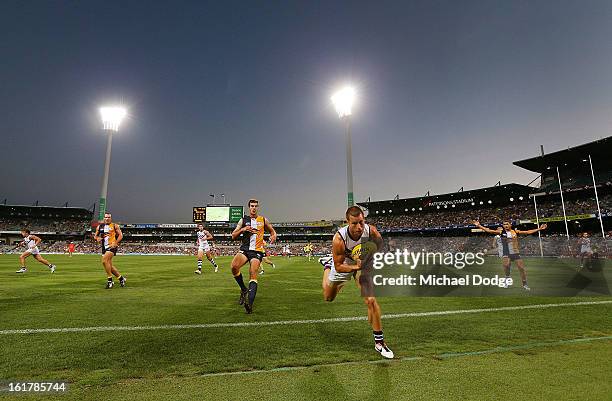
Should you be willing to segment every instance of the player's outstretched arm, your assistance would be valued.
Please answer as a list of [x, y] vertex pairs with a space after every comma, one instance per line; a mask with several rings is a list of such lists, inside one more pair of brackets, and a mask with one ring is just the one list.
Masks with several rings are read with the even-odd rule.
[[337, 272], [352, 272], [361, 269], [361, 261], [357, 259], [357, 265], [350, 265], [345, 263], [345, 250], [346, 250], [344, 242], [338, 233], [336, 233], [333, 240], [332, 247], [332, 254], [335, 268]]
[[265, 218], [264, 223], [265, 228], [269, 231], [270, 235], [270, 243], [272, 243], [276, 242], [276, 239], [277, 235], [275, 230], [267, 218]]
[[501, 234], [501, 230], [499, 229], [493, 230], [483, 226], [477, 221], [476, 220], [472, 222], [476, 227], [484, 231], [485, 232], [492, 234]]
[[522, 231], [523, 230], [518, 230], [516, 231], [518, 235], [519, 234], [528, 235], [536, 233], [536, 232], [545, 230], [547, 228], [547, 224], [542, 224], [541, 226], [535, 229]]
[[213, 235], [209, 232], [205, 230], [206, 238], [207, 240], [212, 241], [213, 239]]

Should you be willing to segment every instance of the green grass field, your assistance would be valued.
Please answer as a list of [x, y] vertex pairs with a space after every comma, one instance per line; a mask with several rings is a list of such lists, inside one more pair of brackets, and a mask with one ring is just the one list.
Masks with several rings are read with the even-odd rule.
[[[21, 276], [13, 273], [19, 267], [16, 255], [0, 255], [0, 381], [69, 381], [69, 393], [55, 396], [59, 399], [235, 400], [240, 399], [355, 399], [476, 400], [505, 399], [610, 400], [612, 395], [612, 303], [605, 303], [435, 315], [414, 315], [383, 319], [385, 338], [398, 360], [383, 362], [373, 348], [371, 330], [365, 320], [304, 322], [240, 326], [246, 322], [265, 322], [365, 316], [365, 308], [356, 288], [350, 283], [332, 304], [323, 302], [321, 292], [321, 267], [314, 261], [276, 258], [277, 269], [268, 268], [260, 279], [254, 314], [248, 316], [237, 302], [238, 290], [229, 270], [230, 258], [219, 258], [221, 272], [214, 274], [205, 261], [204, 275], [194, 276], [195, 258], [175, 256], [117, 256], [115, 263], [128, 279], [127, 287], [104, 290], [105, 276], [97, 256], [48, 256], [59, 267], [55, 275], [33, 260], [28, 261], [29, 272]], [[510, 306], [610, 301], [610, 297], [545, 298], [523, 294], [517, 297], [447, 298], [392, 297], [379, 299], [384, 314], [495, 308]], [[18, 333], [7, 330], [87, 327], [106, 328], [102, 331], [48, 332]], [[539, 260], [527, 260], [528, 269], [536, 270]], [[42, 396], [19, 395], [19, 399], [38, 399]], [[232, 326], [216, 323], [239, 323]]]

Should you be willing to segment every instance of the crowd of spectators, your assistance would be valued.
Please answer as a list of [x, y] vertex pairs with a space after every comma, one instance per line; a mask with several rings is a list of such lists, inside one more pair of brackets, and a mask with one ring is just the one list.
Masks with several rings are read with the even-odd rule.
[[17, 232], [24, 228], [27, 228], [33, 231], [40, 232], [84, 233], [90, 226], [89, 220], [75, 219], [56, 220], [42, 219], [39, 218], [34, 221], [29, 219], [0, 217], [0, 231], [15, 231]]
[[[120, 244], [119, 251], [120, 254], [164, 254], [195, 255], [197, 251], [197, 247], [194, 242], [178, 243], [131, 242], [129, 241], [124, 241]], [[52, 253], [68, 253], [68, 245], [72, 242], [75, 246], [75, 253], [96, 254], [100, 252], [100, 244], [90, 239], [82, 241], [43, 241], [38, 248], [43, 252]], [[304, 256], [304, 248], [307, 242], [288, 242], [268, 245], [267, 250], [270, 255], [283, 255], [287, 245], [291, 255], [298, 256]], [[213, 248], [214, 254], [218, 256], [234, 256], [239, 250], [240, 244], [236, 242], [223, 241], [214, 243]], [[313, 254], [329, 254], [331, 251], [331, 244], [324, 241], [310, 242], [314, 247]], [[0, 253], [18, 253], [23, 252], [25, 248], [12, 245], [0, 245]]]
[[[449, 237], [425, 237], [413, 236], [393, 237], [388, 242], [388, 247], [390, 251], [407, 249], [416, 252], [421, 251], [446, 253], [469, 252], [481, 252], [487, 255], [498, 255], [498, 250], [493, 235], [475, 235], [473, 236]], [[579, 237], [570, 237], [569, 242], [565, 235], [542, 236], [542, 252], [544, 256], [566, 257], [578, 256], [581, 243]], [[522, 256], [540, 256], [540, 238], [536, 235], [530, 236], [521, 236], [519, 240], [520, 252]], [[612, 257], [612, 232], [608, 232], [606, 239], [599, 237], [591, 237], [592, 249], [603, 257]]]
[[[415, 229], [471, 225], [473, 220], [478, 220], [483, 224], [500, 223], [505, 220], [535, 220], [535, 212], [532, 202], [523, 202], [512, 204], [502, 207], [496, 208], [452, 210], [439, 210], [391, 215], [368, 215], [368, 221], [380, 229], [411, 228]], [[597, 208], [595, 198], [565, 202], [566, 215], [597, 214]], [[561, 201], [549, 201], [538, 204], [538, 218], [546, 218], [564, 216]], [[612, 195], [607, 195], [599, 199], [602, 213], [612, 213]]]
[[[443, 253], [448, 252], [481, 252], [488, 255], [497, 255], [497, 246], [494, 242], [494, 235], [480, 235], [450, 237], [446, 236], [394, 236], [386, 239], [386, 248], [390, 251], [407, 249], [414, 252], [422, 251]], [[119, 254], [154, 254], [195, 255], [198, 247], [193, 243], [169, 243], [121, 242]], [[573, 237], [568, 241], [565, 235], [555, 234], [542, 237], [542, 249], [544, 256], [567, 257], [578, 255], [580, 246], [580, 241], [578, 237]], [[285, 256], [288, 245], [291, 256], [305, 256], [304, 247], [308, 242], [288, 242], [269, 245], [267, 249], [270, 256]], [[525, 256], [540, 256], [540, 242], [537, 235], [531, 236], [521, 236], [519, 241], [521, 254]], [[591, 237], [592, 249], [604, 257], [612, 257], [612, 230], [606, 234], [606, 240], [596, 236]], [[69, 241], [43, 241], [39, 246], [42, 253], [67, 253]], [[83, 241], [73, 241], [76, 253], [95, 254], [100, 253], [100, 245], [91, 239]], [[236, 243], [215, 243], [213, 251], [216, 256], [233, 256], [238, 252], [240, 244]], [[312, 241], [314, 255], [327, 255], [331, 253], [331, 241]], [[0, 245], [0, 253], [22, 253], [25, 248], [6, 245]]]

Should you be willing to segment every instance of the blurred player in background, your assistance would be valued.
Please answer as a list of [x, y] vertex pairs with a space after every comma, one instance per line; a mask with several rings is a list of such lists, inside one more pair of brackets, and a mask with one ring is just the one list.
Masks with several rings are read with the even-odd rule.
[[103, 222], [97, 226], [94, 238], [96, 241], [101, 243], [102, 263], [107, 275], [107, 280], [106, 289], [110, 289], [114, 287], [113, 280], [113, 276], [117, 277], [121, 287], [125, 287], [126, 279], [119, 272], [113, 264], [113, 258], [116, 254], [118, 250], [118, 246], [123, 237], [122, 231], [118, 225], [112, 222], [112, 216], [109, 212], [105, 213]]
[[32, 234], [29, 229], [21, 229], [21, 234], [24, 240], [19, 244], [27, 247], [26, 251], [21, 254], [19, 258], [20, 264], [20, 269], [15, 273], [23, 273], [27, 272], [25, 260], [31, 255], [40, 263], [46, 265], [49, 269], [51, 273], [54, 273], [56, 266], [50, 263], [40, 255], [40, 252], [37, 246], [41, 243], [41, 239], [37, 236]]
[[593, 251], [591, 247], [591, 240], [588, 233], [584, 232], [579, 240], [580, 250], [579, 249], [580, 260], [579, 271], [584, 267], [585, 258], [587, 261], [587, 267], [591, 269], [591, 260], [593, 255]]
[[310, 242], [303, 248], [304, 252], [308, 259], [308, 261], [310, 261], [312, 257], [313, 246]]
[[68, 249], [69, 257], [71, 257], [75, 250], [75, 244], [71, 241], [68, 245]]
[[368, 319], [372, 328], [376, 351], [386, 358], [390, 359], [394, 357], [394, 353], [389, 349], [384, 341], [381, 317], [381, 309], [371, 290], [371, 277], [363, 272], [357, 277], [357, 273], [363, 268], [362, 263], [363, 255], [356, 259], [353, 255], [353, 250], [369, 242], [376, 244], [376, 249], [381, 250], [383, 246], [383, 240], [375, 226], [366, 224], [363, 210], [357, 206], [350, 206], [346, 212], [346, 218], [348, 225], [340, 228], [334, 236], [332, 246], [332, 256], [320, 258], [319, 262], [324, 266], [322, 283], [324, 300], [330, 302], [334, 300], [345, 283], [355, 277], [362, 292], [363, 298], [368, 310]]
[[510, 273], [511, 263], [515, 262], [520, 274], [522, 282], [522, 288], [527, 291], [530, 291], [530, 287], [527, 284], [527, 276], [524, 263], [521, 257], [519, 244], [518, 235], [529, 235], [546, 229], [548, 225], [544, 224], [537, 228], [530, 230], [515, 230], [513, 229], [510, 221], [504, 221], [501, 227], [493, 230], [480, 225], [479, 221], [473, 221], [473, 224], [478, 228], [485, 232], [492, 234], [499, 235], [501, 240], [502, 248], [502, 257], [506, 278], [510, 278]]
[[287, 257], [289, 259], [291, 255], [291, 250], [288, 244], [287, 244], [283, 246], [282, 251], [283, 256]]
[[501, 258], [503, 258], [503, 248], [502, 244], [501, 235], [500, 236], [499, 234], [494, 236], [491, 244], [492, 248], [498, 250], [498, 256]]
[[204, 229], [203, 224], [198, 224], [197, 238], [196, 243], [198, 247], [197, 254], [197, 268], [194, 273], [200, 275], [202, 274], [202, 262], [204, 254], [205, 254], [208, 260], [214, 267], [214, 272], [218, 272], [218, 266], [216, 263], [212, 254], [210, 245], [208, 241], [212, 241], [213, 237], [210, 232]]
[[[272, 262], [270, 258], [272, 255], [266, 247], [264, 252], [265, 256], [262, 258], [262, 262], [272, 266], [272, 268], [275, 268], [275, 264]], [[262, 275], [265, 273], [263, 266], [262, 264], [259, 274]], [[264, 240], [264, 248], [266, 244]]]
[[[257, 291], [257, 279], [260, 265], [264, 255], [264, 233], [266, 228], [270, 234], [270, 243], [276, 242], [276, 232], [267, 218], [258, 215], [259, 201], [255, 199], [250, 199], [248, 203], [249, 214], [244, 216], [238, 223], [232, 234], [232, 241], [242, 237], [242, 244], [239, 251], [234, 257], [232, 261], [232, 273], [241, 291], [239, 302], [240, 305], [244, 305], [245, 309], [248, 314], [252, 313], [253, 309], [253, 305]], [[250, 279], [248, 289], [244, 283], [240, 269], [249, 262]]]

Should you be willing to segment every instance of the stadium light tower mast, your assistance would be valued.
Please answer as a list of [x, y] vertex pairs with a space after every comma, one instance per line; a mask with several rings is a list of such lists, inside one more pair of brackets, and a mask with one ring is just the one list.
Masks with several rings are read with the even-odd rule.
[[111, 106], [109, 107], [101, 107], [99, 110], [103, 125], [103, 130], [108, 136], [104, 172], [99, 203], [99, 216], [98, 221], [103, 220], [106, 209], [106, 204], [108, 183], [110, 164], [112, 140], [113, 133], [117, 132], [121, 123], [128, 113], [125, 108], [117, 106]]
[[331, 98], [340, 119], [344, 121], [346, 129], [346, 149], [347, 171], [347, 199], [349, 207], [354, 205], [353, 181], [352, 168], [352, 155], [351, 132], [351, 123], [350, 118], [352, 114], [352, 108], [355, 97], [355, 90], [351, 87], [345, 87], [334, 94]]

